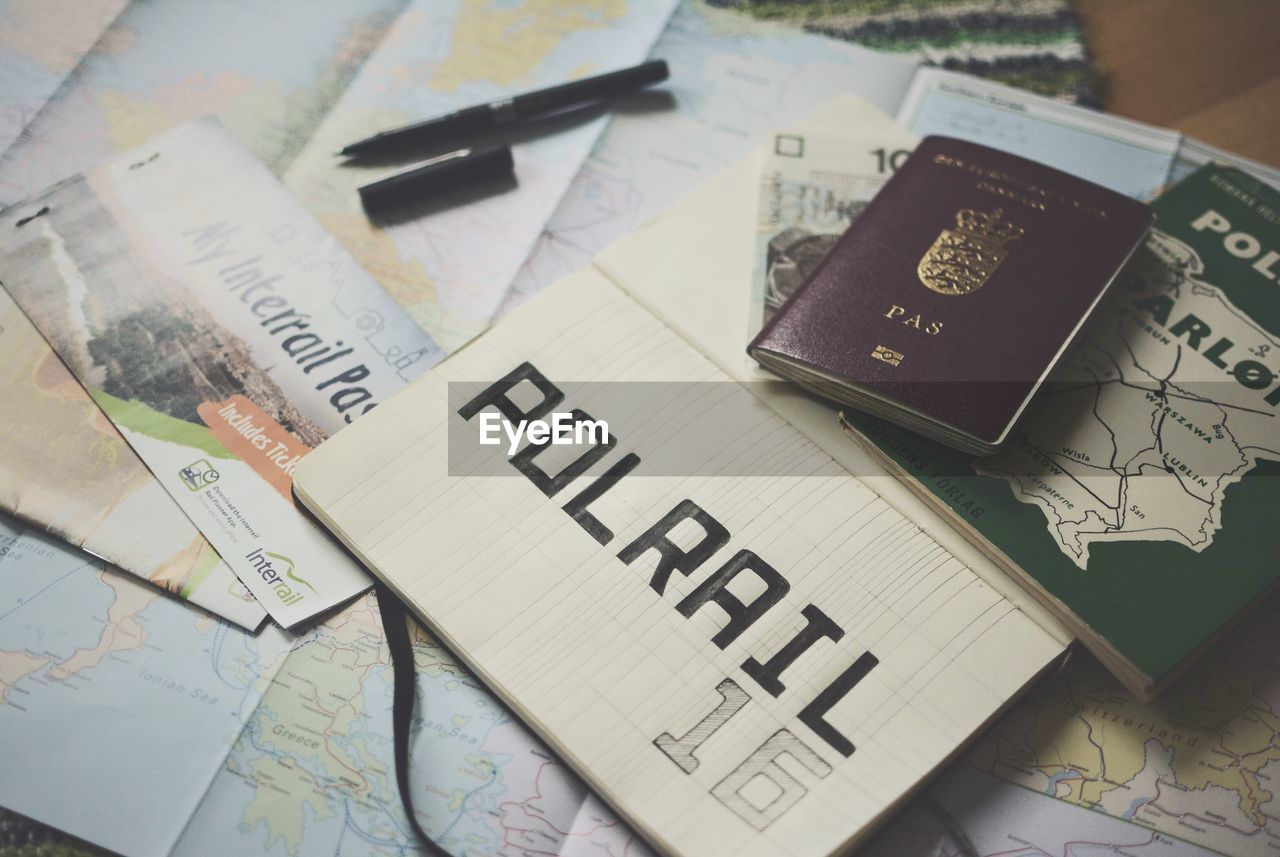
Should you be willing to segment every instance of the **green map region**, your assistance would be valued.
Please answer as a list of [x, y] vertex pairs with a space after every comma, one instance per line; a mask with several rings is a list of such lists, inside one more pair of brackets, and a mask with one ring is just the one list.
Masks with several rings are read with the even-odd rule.
[[1280, 570], [1280, 536], [1272, 514], [1280, 500], [1280, 288], [1280, 194], [1238, 170], [1207, 165], [1156, 201], [1157, 225], [998, 453], [975, 459], [858, 412], [844, 411], [844, 420], [971, 529], [1031, 577], [1156, 683], [1273, 585]]

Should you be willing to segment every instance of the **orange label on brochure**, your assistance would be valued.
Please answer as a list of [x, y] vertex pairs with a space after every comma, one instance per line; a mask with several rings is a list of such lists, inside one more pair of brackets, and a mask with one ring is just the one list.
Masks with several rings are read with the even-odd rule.
[[221, 403], [211, 402], [201, 403], [197, 409], [198, 414], [220, 442], [234, 455], [249, 466], [287, 500], [292, 503], [291, 487], [294, 467], [310, 449], [300, 442], [249, 399], [237, 393]]

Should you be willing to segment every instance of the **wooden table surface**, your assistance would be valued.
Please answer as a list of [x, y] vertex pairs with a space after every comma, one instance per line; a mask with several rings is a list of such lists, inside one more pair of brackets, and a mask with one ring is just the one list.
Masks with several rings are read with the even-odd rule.
[[1096, 63], [1105, 75], [1104, 102], [1107, 110], [1130, 118], [1180, 130], [1202, 140], [1280, 168], [1280, 0], [1075, 0]]

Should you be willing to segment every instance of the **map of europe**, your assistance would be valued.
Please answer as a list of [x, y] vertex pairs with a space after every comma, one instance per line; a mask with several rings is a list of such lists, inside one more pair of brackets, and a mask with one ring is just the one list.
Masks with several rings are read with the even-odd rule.
[[966, 762], [1034, 793], [1089, 810], [1086, 816], [1118, 819], [1225, 854], [1258, 857], [1277, 854], [1280, 845], [1280, 719], [1280, 601], [1272, 598], [1189, 670], [1183, 678], [1154, 703], [1143, 703], [1118, 684], [1095, 659], [1075, 656], [1053, 679], [1037, 687], [977, 742]]
[[[172, 853], [176, 855], [207, 854], [212, 842], [229, 853], [374, 855], [412, 853], [416, 846], [397, 792], [392, 756], [391, 669], [375, 596], [368, 594], [300, 638], [250, 717]], [[640, 855], [647, 852], [632, 833], [433, 640], [415, 626], [413, 641], [419, 689], [412, 746], [416, 811], [427, 832], [452, 854], [518, 855], [525, 854]]]
[[1204, 265], [1191, 247], [1157, 230], [1049, 383], [1038, 404], [1025, 418], [1020, 435], [999, 453], [974, 465], [979, 474], [1006, 479], [1018, 500], [1040, 508], [1055, 543], [1081, 570], [1087, 567], [1091, 544], [1119, 541], [1171, 541], [1202, 552], [1220, 528], [1225, 491], [1265, 458], [1280, 460], [1280, 434], [1277, 430], [1275, 378], [1280, 377], [1280, 341], [1249, 319], [1218, 288], [1202, 280]]

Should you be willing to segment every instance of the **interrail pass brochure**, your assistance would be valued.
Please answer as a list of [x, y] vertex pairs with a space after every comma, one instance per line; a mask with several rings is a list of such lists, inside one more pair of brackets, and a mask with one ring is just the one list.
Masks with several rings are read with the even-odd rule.
[[370, 585], [369, 577], [294, 506], [290, 491], [293, 469], [311, 448], [385, 399], [441, 356], [441, 351], [254, 158], [235, 145], [215, 121], [198, 119], [0, 214], [0, 281], [186, 515], [275, 620], [288, 628], [348, 599]]

